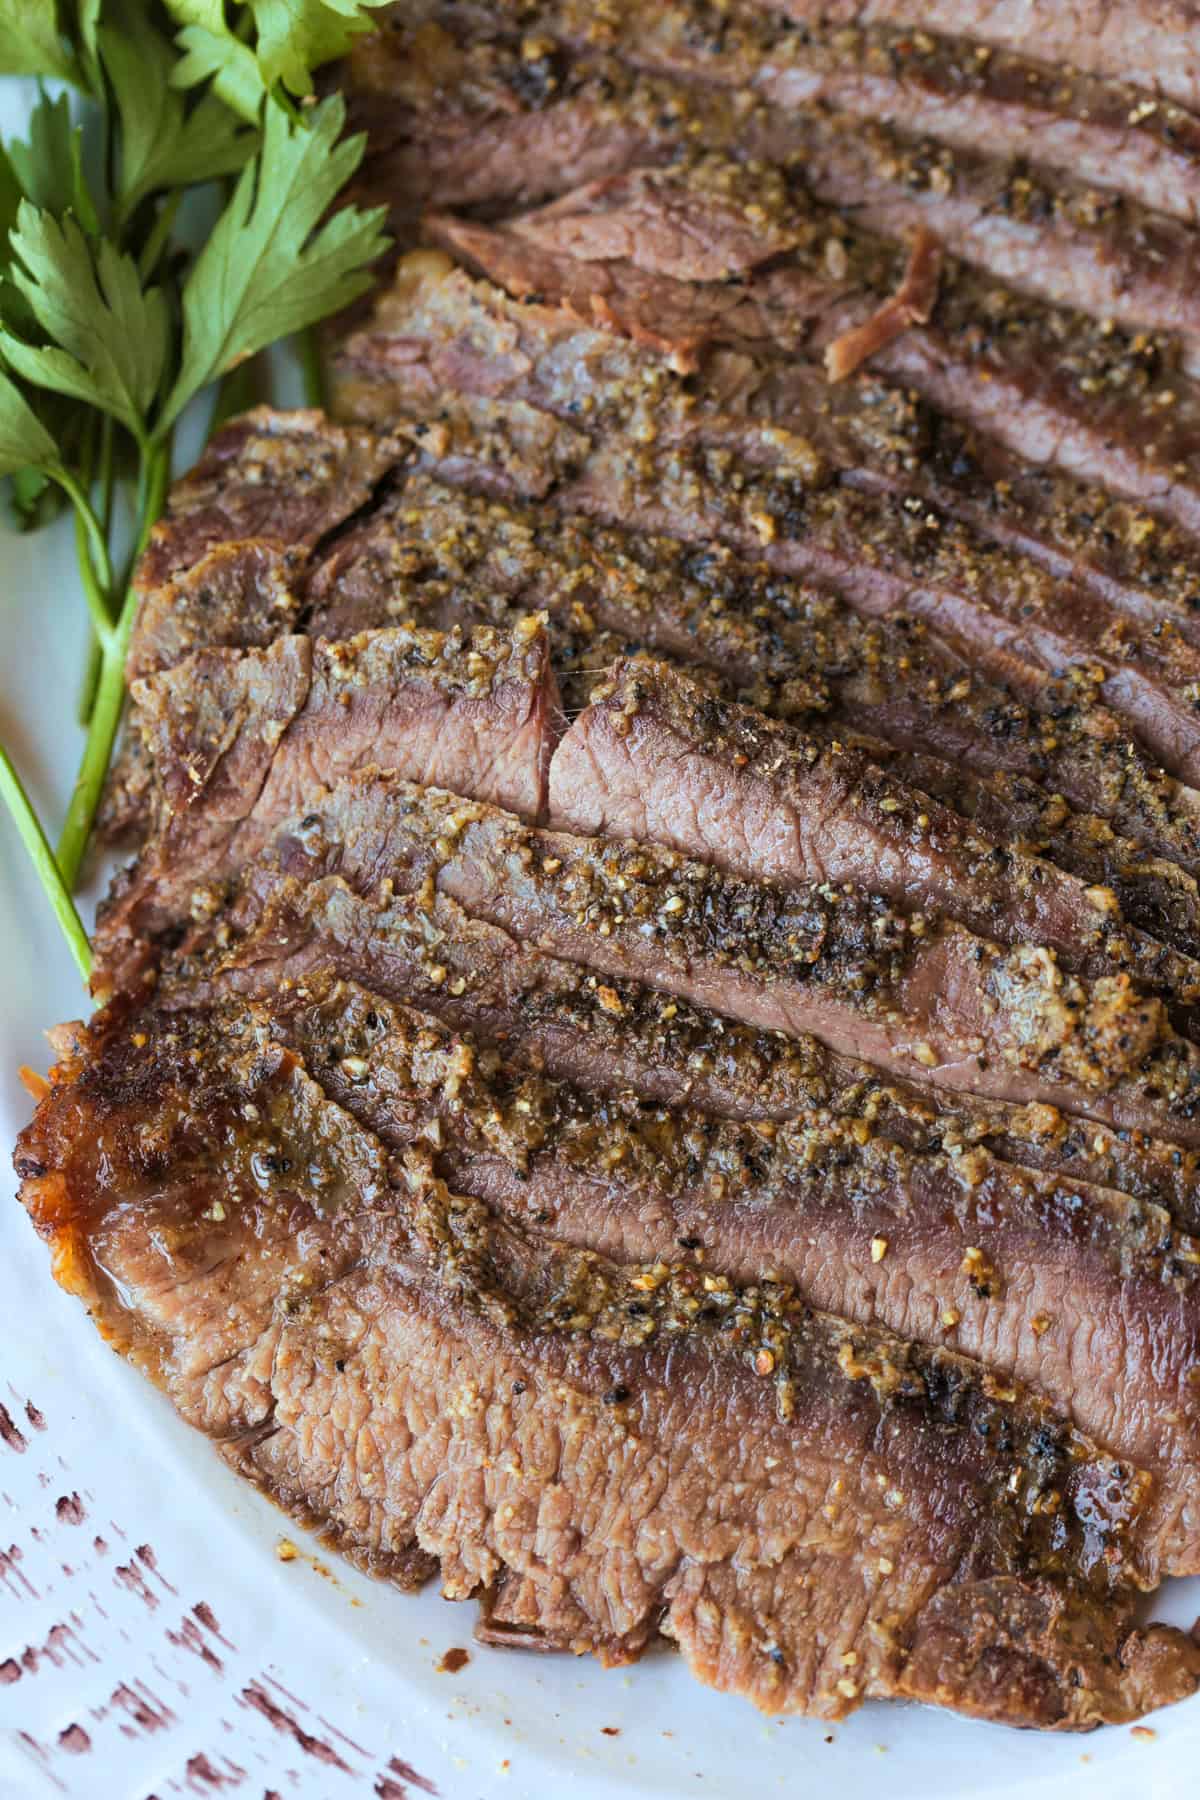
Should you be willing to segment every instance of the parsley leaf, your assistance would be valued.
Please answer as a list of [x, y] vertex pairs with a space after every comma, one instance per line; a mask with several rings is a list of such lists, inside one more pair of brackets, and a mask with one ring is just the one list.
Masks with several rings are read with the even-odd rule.
[[8, 234], [15, 225], [18, 209], [23, 196], [20, 182], [7, 153], [0, 149], [0, 261], [7, 252]]
[[0, 476], [30, 469], [47, 470], [58, 463], [58, 450], [54, 440], [35, 414], [14, 382], [0, 372]]
[[98, 37], [102, 0], [74, 0], [77, 7], [77, 28], [76, 33], [78, 55], [87, 79], [87, 84], [94, 96], [99, 97], [103, 95], [103, 83], [100, 64]]
[[8, 148], [8, 159], [25, 197], [37, 207], [58, 217], [72, 212], [86, 231], [94, 233], [99, 230], [98, 213], [82, 169], [82, 130], [72, 122], [70, 101], [65, 93], [53, 99], [43, 94], [30, 115], [28, 143], [12, 142]]
[[[312, 70], [344, 54], [356, 37], [373, 28], [368, 13], [388, 0], [252, 0], [237, 9], [238, 23], [228, 24], [224, 0], [166, 0], [167, 8], [180, 25], [179, 42], [186, 54], [173, 79], [183, 86], [211, 78], [222, 98], [246, 117], [255, 117], [263, 95], [280, 83], [292, 94], [302, 98], [312, 92]], [[253, 24], [254, 43], [246, 42], [244, 28]]]
[[372, 21], [364, 15], [365, 9], [385, 4], [385, 0], [251, 0], [258, 33], [257, 55], [265, 84], [270, 88], [279, 80], [294, 95], [303, 96], [312, 91], [311, 70], [346, 53], [355, 38], [372, 29]]
[[146, 197], [159, 191], [190, 186], [239, 171], [256, 149], [257, 133], [244, 127], [217, 95], [209, 92], [188, 108], [180, 94], [168, 84], [178, 59], [143, 11], [125, 5], [116, 10], [117, 22], [100, 31], [100, 50], [111, 84], [119, 122], [118, 205], [120, 217], [127, 220]]
[[19, 532], [25, 533], [38, 530], [58, 513], [63, 498], [45, 470], [34, 466], [26, 466], [12, 472], [7, 492], [12, 523]]
[[265, 90], [257, 59], [248, 47], [226, 33], [216, 33], [196, 23], [179, 32], [177, 41], [184, 54], [175, 67], [172, 80], [175, 87], [186, 88], [211, 79], [212, 91], [234, 112], [247, 121], [258, 121]]
[[140, 444], [147, 440], [145, 421], [161, 385], [170, 343], [169, 307], [160, 288], [142, 289], [135, 262], [106, 239], [91, 245], [72, 217], [58, 221], [23, 201], [11, 242], [13, 257], [11, 277], [51, 343], [45, 347], [33, 347], [7, 331], [0, 332], [0, 346], [13, 369], [28, 381], [96, 406], [126, 427]]
[[191, 270], [183, 290], [184, 341], [181, 370], [164, 409], [161, 428], [167, 428], [202, 387], [278, 337], [299, 330], [347, 304], [370, 285], [367, 267], [388, 245], [380, 229], [385, 210], [348, 207], [325, 219], [327, 210], [362, 158], [363, 138], [357, 137], [338, 143], [346, 112], [341, 97], [332, 97], [313, 110], [309, 126], [294, 122], [276, 101], [266, 102], [263, 142], [259, 158], [243, 172], [230, 201]]
[[0, 74], [31, 75], [59, 79], [73, 83], [79, 81], [78, 70], [60, 31], [55, 0], [4, 0], [0, 13]]

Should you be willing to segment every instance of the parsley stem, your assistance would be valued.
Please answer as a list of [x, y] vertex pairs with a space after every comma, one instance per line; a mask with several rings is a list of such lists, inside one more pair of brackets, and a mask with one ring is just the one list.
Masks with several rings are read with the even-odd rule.
[[75, 528], [77, 556], [81, 581], [95, 638], [103, 645], [113, 629], [108, 594], [100, 588], [93, 560], [87, 527], [82, 514], [75, 510]]
[[85, 490], [73, 473], [65, 467], [55, 466], [48, 471], [71, 500], [76, 512], [81, 571], [84, 575], [85, 595], [99, 636], [102, 641], [106, 632], [111, 631], [111, 611], [107, 596], [111, 594], [113, 584], [111, 564], [106, 537]]
[[78, 913], [40, 823], [13, 764], [6, 751], [0, 745], [0, 790], [85, 982], [90, 978], [92, 959], [89, 942]]
[[306, 407], [324, 411], [326, 400], [323, 361], [316, 327], [310, 326], [297, 335], [296, 344], [300, 360]]
[[[115, 484], [114, 477], [114, 451], [115, 429], [113, 419], [106, 414], [101, 422], [98, 479], [100, 494], [98, 518], [107, 543], [111, 533]], [[78, 695], [77, 708], [77, 722], [86, 729], [90, 722], [101, 666], [101, 647], [93, 631], [89, 636], [87, 660]], [[83, 554], [80, 550], [81, 577], [85, 580]], [[78, 533], [78, 513], [76, 519]]]
[[[58, 866], [69, 891], [75, 889], [111, 759], [125, 696], [125, 656], [138, 602], [138, 592], [127, 576], [119, 617], [101, 640], [102, 656], [94, 703], [82, 759], [57, 851]], [[170, 465], [170, 443], [157, 446], [144, 458], [139, 486], [139, 529], [130, 561], [131, 572], [145, 547], [164, 500]]]
[[114, 453], [115, 425], [111, 416], [105, 414], [101, 426], [99, 467], [98, 476], [101, 496], [99, 518], [106, 541], [108, 541], [111, 529], [114, 495]]
[[264, 355], [260, 353], [244, 360], [223, 376], [218, 386], [208, 429], [210, 439], [230, 419], [254, 407], [263, 397]]
[[77, 703], [77, 723], [85, 729], [90, 725], [102, 660], [102, 649], [94, 634], [90, 633], [85, 667], [79, 688]]
[[182, 190], [174, 190], [163, 200], [138, 258], [138, 270], [143, 283], [149, 284], [168, 246], [178, 210], [182, 200]]

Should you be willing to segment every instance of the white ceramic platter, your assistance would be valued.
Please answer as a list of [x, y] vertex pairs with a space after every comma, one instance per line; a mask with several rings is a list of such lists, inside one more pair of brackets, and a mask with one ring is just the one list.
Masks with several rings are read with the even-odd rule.
[[[15, 1202], [9, 1151], [31, 1108], [16, 1070], [47, 1065], [43, 1028], [84, 1010], [81, 986], [7, 818], [0, 817], [0, 1455], [0, 1797], [4, 1800], [166, 1800], [169, 1795], [234, 1795], [236, 1800], [420, 1800], [611, 1800], [617, 1795], [729, 1797], [835, 1793], [839, 1800], [955, 1800], [961, 1796], [1030, 1800], [1059, 1793], [1080, 1800], [1172, 1800], [1198, 1791], [1200, 1697], [1153, 1718], [1147, 1736], [1116, 1728], [1087, 1738], [1051, 1738], [974, 1725], [918, 1708], [871, 1706], [837, 1728], [802, 1719], [768, 1723], [743, 1703], [705, 1691], [666, 1653], [630, 1670], [605, 1673], [589, 1662], [486, 1650], [472, 1645], [473, 1607], [403, 1595], [354, 1575], [233, 1478], [158, 1395], [102, 1345], [79, 1306], [55, 1289], [45, 1253]], [[0, 529], [0, 728], [45, 818], [60, 819], [80, 744], [72, 719], [83, 654], [72, 534], [63, 526], [29, 540]], [[1158, 1611], [1182, 1623], [1200, 1614], [1200, 1581], [1167, 1587]], [[438, 1667], [448, 1648], [469, 1649], [470, 1662], [453, 1674]], [[285, 1563], [276, 1552], [285, 1537], [301, 1552]]]

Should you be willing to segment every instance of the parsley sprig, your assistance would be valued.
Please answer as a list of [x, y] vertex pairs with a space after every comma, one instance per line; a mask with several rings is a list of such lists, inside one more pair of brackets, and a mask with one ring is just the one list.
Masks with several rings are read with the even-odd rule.
[[[64, 504], [74, 509], [82, 588], [94, 639], [82, 706], [88, 736], [67, 816], [53, 853], [9, 757], [0, 749], [0, 788], [83, 972], [91, 965], [87, 940], [72, 899], [105, 781], [123, 705], [125, 656], [135, 608], [131, 573], [161, 510], [170, 471], [173, 431], [182, 413], [210, 384], [225, 383], [216, 412], [225, 413], [251, 359], [280, 337], [303, 332], [365, 291], [371, 266], [386, 246], [381, 212], [334, 205], [362, 158], [362, 138], [345, 138], [341, 98], [313, 101], [312, 72], [371, 27], [370, 10], [383, 0], [165, 0], [0, 0], [0, 74], [37, 76], [74, 92], [43, 93], [29, 121], [28, 139], [0, 147], [0, 467], [18, 524], [33, 529]], [[184, 191], [214, 183], [224, 205], [198, 249], [178, 227]], [[129, 555], [116, 553], [122, 486], [128, 489], [134, 527]]]

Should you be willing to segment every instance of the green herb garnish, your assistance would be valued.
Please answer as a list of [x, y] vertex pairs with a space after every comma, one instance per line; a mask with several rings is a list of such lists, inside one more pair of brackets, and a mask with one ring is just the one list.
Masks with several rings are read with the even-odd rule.
[[[277, 339], [308, 329], [367, 289], [370, 266], [386, 247], [381, 210], [331, 209], [362, 158], [363, 138], [343, 139], [344, 109], [339, 97], [312, 102], [313, 69], [344, 52], [382, 0], [168, 0], [164, 9], [143, 0], [0, 0], [0, 74], [31, 75], [70, 85], [73, 94], [42, 95], [30, 118], [27, 140], [0, 149], [0, 464], [18, 525], [35, 529], [65, 503], [75, 511], [81, 580], [94, 640], [80, 703], [88, 738], [58, 848], [52, 853], [9, 758], [0, 749], [0, 787], [82, 970], [91, 959], [72, 895], [107, 775], [124, 699], [124, 659], [135, 608], [131, 574], [162, 506], [169, 477], [173, 429], [186, 407], [214, 382], [241, 388], [245, 364]], [[195, 248], [177, 227], [184, 191], [215, 182], [224, 204], [205, 241]], [[129, 555], [116, 553], [120, 487], [127, 486], [134, 525]]]

